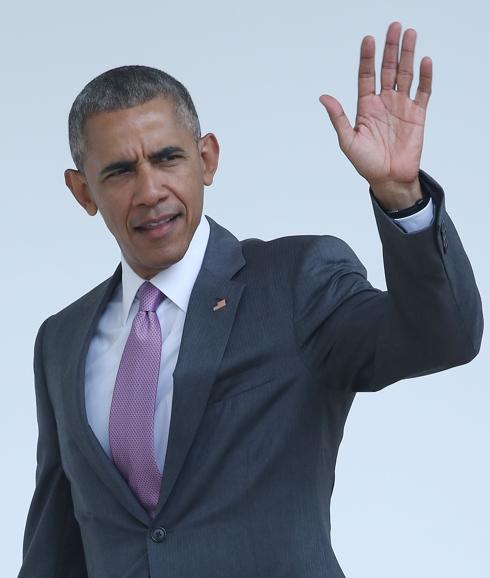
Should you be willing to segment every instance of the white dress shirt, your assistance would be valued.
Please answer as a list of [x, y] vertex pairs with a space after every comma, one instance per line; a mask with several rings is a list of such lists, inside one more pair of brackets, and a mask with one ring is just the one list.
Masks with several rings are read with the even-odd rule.
[[[179, 352], [185, 318], [190, 295], [201, 266], [209, 237], [210, 228], [209, 223], [203, 215], [186, 252], [181, 260], [154, 276], [150, 281], [167, 296], [156, 310], [162, 331], [162, 351], [156, 401], [154, 425], [155, 455], [157, 466], [162, 474], [166, 453], [173, 395], [173, 375]], [[109, 415], [117, 372], [124, 348], [130, 332], [133, 320], [139, 308], [139, 302], [136, 292], [145, 280], [136, 274], [122, 257], [122, 282], [115, 291], [101, 317], [89, 347], [86, 362], [85, 387], [85, 400], [88, 422], [106, 453], [112, 459], [109, 441]]]
[[426, 206], [413, 215], [400, 218], [395, 218], [394, 221], [407, 233], [414, 233], [425, 228], [426, 228], [432, 224], [434, 216], [434, 205], [432, 199], [430, 198]]
[[[145, 280], [136, 274], [122, 257], [122, 282], [116, 289], [100, 319], [88, 350], [85, 372], [85, 402], [88, 421], [105, 452], [112, 459], [109, 441], [109, 415], [117, 372], [124, 348], [130, 332], [133, 320], [139, 308], [137, 291]], [[173, 373], [177, 362], [189, 298], [201, 266], [209, 238], [210, 228], [208, 221], [203, 215], [185, 255], [181, 260], [154, 276], [150, 281], [168, 297], [159, 305], [157, 312], [162, 332], [162, 351], [156, 401], [154, 425], [155, 456], [158, 469], [163, 472], [168, 440], [173, 394]], [[431, 225], [434, 213], [432, 199], [427, 206], [414, 215], [394, 220], [406, 233], [414, 233]]]

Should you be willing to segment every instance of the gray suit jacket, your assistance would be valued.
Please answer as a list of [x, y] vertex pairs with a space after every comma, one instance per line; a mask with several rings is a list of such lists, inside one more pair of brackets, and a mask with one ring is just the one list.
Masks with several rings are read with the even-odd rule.
[[[26, 525], [21, 578], [339, 578], [343, 575], [330, 544], [330, 503], [336, 458], [347, 415], [357, 391], [375, 391], [403, 378], [426, 374], [470, 361], [479, 351], [483, 324], [480, 298], [468, 259], [445, 208], [442, 189], [422, 172], [421, 181], [436, 202], [437, 214], [433, 227], [414, 234], [404, 234], [373, 201], [383, 251], [388, 292], [377, 290], [367, 281], [364, 267], [344, 241], [328, 236], [295, 236], [265, 242], [254, 238], [240, 242], [213, 220], [206, 255], [191, 296], [174, 381], [174, 394], [167, 454], [158, 511], [152, 522], [103, 450], [87, 422], [84, 404], [84, 365], [89, 342], [110, 295], [120, 281], [120, 267], [111, 278], [42, 324], [35, 345], [35, 378], [39, 431], [36, 486]], [[226, 298], [225, 308], [212, 311], [217, 299]]]

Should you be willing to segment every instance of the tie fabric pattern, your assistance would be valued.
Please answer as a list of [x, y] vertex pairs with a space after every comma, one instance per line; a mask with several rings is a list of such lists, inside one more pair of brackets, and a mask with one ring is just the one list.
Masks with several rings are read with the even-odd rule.
[[139, 310], [134, 319], [131, 330], [122, 355], [115, 383], [109, 419], [109, 440], [113, 458], [115, 464], [133, 492], [152, 519], [158, 502], [162, 476], [159, 471], [155, 460], [154, 439], [154, 417], [162, 344], [161, 327], [155, 310], [166, 296], [147, 280], [138, 290]]

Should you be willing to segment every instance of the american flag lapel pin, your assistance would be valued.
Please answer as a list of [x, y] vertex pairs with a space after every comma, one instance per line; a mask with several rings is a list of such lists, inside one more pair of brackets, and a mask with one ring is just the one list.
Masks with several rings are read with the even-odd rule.
[[222, 298], [223, 299], [218, 299], [216, 303], [213, 308], [213, 311], [216, 311], [225, 307], [226, 305], [226, 299]]

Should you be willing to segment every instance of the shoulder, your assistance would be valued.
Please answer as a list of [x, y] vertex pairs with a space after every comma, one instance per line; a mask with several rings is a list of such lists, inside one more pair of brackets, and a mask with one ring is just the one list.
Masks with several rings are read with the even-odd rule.
[[365, 274], [365, 269], [350, 246], [340, 238], [330, 235], [297, 235], [293, 236], [286, 236], [266, 241], [255, 238], [251, 238], [240, 241], [247, 266], [269, 267], [273, 270], [288, 271], [293, 274], [298, 272], [302, 273], [324, 267], [337, 267], [345, 262], [351, 268], [358, 269], [360, 273]]
[[120, 282], [120, 265], [116, 270], [114, 274], [68, 305], [46, 319], [42, 324], [39, 332], [41, 333], [45, 330], [56, 331], [61, 328], [74, 327], [89, 316], [93, 315], [94, 311], [99, 307], [102, 302], [108, 299]]

